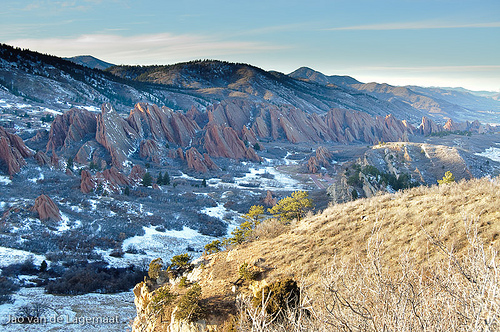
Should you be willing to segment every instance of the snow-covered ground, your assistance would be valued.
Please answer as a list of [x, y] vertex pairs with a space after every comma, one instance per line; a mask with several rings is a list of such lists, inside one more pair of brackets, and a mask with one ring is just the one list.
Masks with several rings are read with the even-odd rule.
[[[490, 159], [496, 161], [500, 162], [500, 147], [491, 147], [482, 152], [483, 153], [478, 153], [476, 154]], [[498, 145], [496, 146], [500, 146], [500, 143], [495, 143]]]
[[7, 176], [0, 175], [0, 184], [5, 185], [7, 185], [12, 184], [12, 180]]
[[[210, 236], [202, 235], [198, 231], [185, 227], [179, 231], [174, 230], [160, 231], [156, 230], [154, 226], [143, 227], [145, 234], [141, 236], [134, 236], [123, 241], [122, 247], [123, 251], [136, 250], [138, 254], [125, 253], [124, 258], [118, 258], [110, 256], [111, 250], [106, 251], [98, 250], [97, 252], [102, 254], [103, 258], [113, 267], [126, 267], [132, 264], [137, 265], [148, 263], [153, 259], [160, 257], [165, 263], [169, 262], [172, 257], [176, 255], [185, 253], [188, 246], [195, 248], [203, 248], [205, 244], [212, 242], [215, 238]], [[192, 256], [199, 256], [193, 253]]]
[[38, 267], [46, 257], [42, 255], [37, 255], [27, 251], [9, 248], [4, 247], [0, 247], [0, 267], [4, 267], [13, 264], [23, 262], [27, 259], [31, 257], [33, 258], [33, 263]]
[[[58, 296], [44, 293], [44, 288], [23, 288], [13, 295], [14, 303], [0, 304], [0, 330], [8, 332], [27, 331], [59, 331], [63, 332], [84, 331], [131, 331], [131, 323], [136, 314], [134, 303], [134, 295], [131, 291], [115, 294], [89, 294], [73, 296]], [[29, 305], [38, 303], [45, 308], [42, 318], [35, 324], [20, 324], [11, 322], [21, 318], [17, 312], [21, 306]]]

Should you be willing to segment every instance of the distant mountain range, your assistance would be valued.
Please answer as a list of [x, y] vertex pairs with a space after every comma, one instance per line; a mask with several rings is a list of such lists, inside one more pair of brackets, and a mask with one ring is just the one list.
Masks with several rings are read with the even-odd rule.
[[423, 115], [443, 123], [450, 118], [459, 121], [469, 121], [477, 119], [483, 122], [497, 122], [500, 114], [500, 102], [495, 94], [489, 95], [474, 93], [470, 91], [415, 87], [400, 87], [376, 83], [363, 83], [349, 76], [328, 76], [304, 66], [287, 75], [273, 71], [266, 71], [251, 65], [213, 60], [187, 62], [164, 66], [115, 66], [90, 56], [73, 57], [69, 61], [57, 57], [19, 49], [6, 45], [0, 45], [0, 83], [8, 93], [16, 95], [45, 106], [64, 110], [73, 106], [84, 105], [100, 106], [103, 102], [110, 102], [119, 111], [128, 111], [138, 102], [147, 102], [187, 111], [193, 106], [201, 110], [223, 100], [243, 100], [259, 107], [274, 106], [294, 107], [310, 114], [324, 114], [332, 109], [346, 109], [368, 113], [373, 116], [384, 116], [390, 114], [416, 125], [420, 123]]
[[115, 65], [101, 60], [89, 55], [84, 55], [80, 56], [77, 56], [63, 59], [68, 60], [74, 63], [82, 65], [93, 69], [96, 69], [105, 70]]

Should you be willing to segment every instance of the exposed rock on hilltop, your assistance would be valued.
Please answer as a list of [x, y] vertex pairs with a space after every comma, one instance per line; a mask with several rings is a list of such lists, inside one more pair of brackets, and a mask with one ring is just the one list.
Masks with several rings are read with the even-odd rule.
[[26, 146], [21, 138], [15, 134], [11, 134], [4, 129], [5, 128], [0, 127], [0, 166], [11, 176], [19, 172], [22, 167], [27, 164], [24, 158], [32, 156], [32, 151]]
[[55, 203], [46, 195], [43, 194], [36, 198], [34, 205], [31, 210], [38, 213], [38, 218], [42, 221], [60, 221], [61, 217], [59, 209]]

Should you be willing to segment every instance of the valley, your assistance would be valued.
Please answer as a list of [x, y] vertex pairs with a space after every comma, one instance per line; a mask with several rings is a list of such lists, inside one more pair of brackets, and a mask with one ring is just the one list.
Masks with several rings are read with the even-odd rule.
[[[306, 191], [314, 204], [313, 215], [336, 206], [420, 186], [432, 188], [450, 170], [457, 182], [479, 178], [495, 179], [500, 173], [500, 129], [497, 125], [500, 102], [461, 91], [450, 95], [442, 90], [411, 87], [394, 87], [372, 83], [364, 84], [350, 77], [324, 75], [307, 68], [302, 68], [288, 75], [266, 71], [250, 65], [213, 61], [196, 61], [168, 66], [112, 66], [103, 71], [78, 65], [62, 59], [2, 45], [0, 52], [0, 263], [1, 272], [0, 325], [10, 331], [29, 331], [29, 325], [9, 324], [5, 319], [31, 303], [46, 303], [50, 310], [72, 318], [102, 316], [112, 308], [124, 308], [119, 323], [105, 327], [109, 331], [128, 329], [135, 315], [133, 287], [145, 278], [151, 261], [159, 257], [166, 263], [175, 256], [186, 253], [195, 259], [202, 256], [206, 244], [232, 236], [252, 206], [262, 205], [266, 214], [278, 201], [296, 191]], [[59, 331], [78, 330], [78, 325], [66, 324], [45, 327]], [[87, 302], [103, 304], [100, 310]]]

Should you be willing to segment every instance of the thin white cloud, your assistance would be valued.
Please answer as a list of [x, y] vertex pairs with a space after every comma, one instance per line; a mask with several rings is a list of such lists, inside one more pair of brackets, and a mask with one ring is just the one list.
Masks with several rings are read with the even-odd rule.
[[496, 71], [500, 70], [500, 65], [463, 65], [459, 66], [377, 66], [363, 67], [362, 69], [366, 70], [379, 71], [414, 71], [419, 72], [423, 71], [438, 72], [483, 72]]
[[332, 31], [353, 30], [357, 30], [361, 31], [364, 30], [368, 31], [385, 30], [412, 30], [435, 29], [446, 29], [469, 28], [500, 28], [500, 22], [474, 23], [459, 24], [438, 22], [396, 22], [394, 23], [386, 23], [367, 25], [362, 25], [343, 27], [338, 27], [326, 29]]
[[246, 41], [224, 40], [215, 37], [196, 35], [177, 35], [169, 33], [128, 36], [122, 36], [111, 34], [88, 34], [73, 38], [21, 39], [8, 41], [7, 44], [64, 57], [86, 54], [91, 54], [104, 60], [118, 64], [156, 64], [169, 63], [197, 58], [221, 57], [227, 55], [256, 53], [281, 49], [286, 47], [256, 42]]

